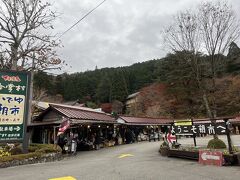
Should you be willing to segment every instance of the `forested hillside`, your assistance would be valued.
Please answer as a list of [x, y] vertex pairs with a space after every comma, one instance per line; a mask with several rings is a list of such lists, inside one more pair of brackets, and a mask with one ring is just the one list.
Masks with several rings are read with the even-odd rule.
[[[148, 61], [141, 63], [137, 63], [130, 66], [124, 67], [110, 68], [96, 69], [93, 71], [88, 71], [79, 73], [69, 74], [64, 74], [56, 76], [48, 75], [44, 72], [40, 72], [35, 75], [35, 88], [42, 92], [47, 92], [47, 94], [52, 95], [61, 94], [66, 101], [79, 100], [84, 102], [86, 101], [92, 101], [96, 103], [112, 102], [114, 100], [125, 101], [126, 96], [137, 91], [141, 88], [150, 84], [157, 81], [161, 73], [161, 64], [162, 60], [160, 59], [158, 60], [154, 60]], [[40, 91], [37, 95], [35, 96], [40, 96]]]
[[[96, 106], [102, 103], [112, 102], [116, 100], [124, 102], [129, 94], [140, 91], [142, 96], [141, 100], [142, 103], [137, 110], [139, 111], [131, 114], [140, 115], [159, 116], [164, 115], [176, 117], [184, 117], [189, 116], [200, 117], [206, 115], [206, 110], [204, 106], [199, 87], [194, 78], [194, 73], [189, 59], [192, 55], [191, 53], [181, 52], [176, 52], [173, 54], [168, 54], [165, 58], [147, 61], [142, 63], [137, 63], [130, 66], [113, 68], [96, 69], [92, 71], [54, 76], [41, 72], [35, 75], [34, 94], [36, 99], [43, 100], [50, 96], [52, 101], [71, 101], [78, 100], [83, 103], [90, 103], [91, 106]], [[217, 99], [216, 104], [216, 110], [219, 115], [225, 115], [234, 114], [240, 111], [240, 96], [239, 91], [240, 83], [240, 79], [238, 75], [240, 71], [240, 50], [236, 44], [232, 43], [227, 56], [219, 55], [220, 59], [217, 65], [216, 91], [212, 91], [211, 86], [207, 87], [211, 79], [211, 75], [209, 71], [209, 57], [203, 54], [199, 54], [198, 57], [201, 61], [201, 78], [207, 91], [206, 94], [211, 104], [212, 98]]]

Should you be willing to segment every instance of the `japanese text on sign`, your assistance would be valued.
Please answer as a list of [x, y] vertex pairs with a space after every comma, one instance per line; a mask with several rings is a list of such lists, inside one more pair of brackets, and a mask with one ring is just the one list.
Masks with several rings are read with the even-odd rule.
[[210, 123], [205, 123], [207, 124], [197, 124], [189, 126], [172, 126], [171, 132], [175, 134], [207, 134], [211, 135], [218, 134], [226, 134], [226, 128], [224, 123], [218, 123], [214, 124], [214, 125]]
[[28, 92], [30, 83], [30, 73], [26, 72], [10, 71], [0, 70], [0, 141], [4, 141], [8, 140], [15, 141], [23, 141], [26, 128], [26, 122], [28, 118], [28, 104], [29, 96]]
[[0, 98], [0, 124], [21, 124], [23, 123], [24, 111], [24, 107], [25, 97], [22, 95], [18, 95], [2, 94]]

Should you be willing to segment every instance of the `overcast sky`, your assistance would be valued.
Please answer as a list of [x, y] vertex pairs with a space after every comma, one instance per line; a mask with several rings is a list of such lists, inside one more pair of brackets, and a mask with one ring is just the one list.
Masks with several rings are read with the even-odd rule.
[[[98, 68], [109, 67], [113, 67], [130, 65], [134, 63], [160, 58], [165, 56], [168, 50], [162, 45], [161, 38], [161, 31], [169, 22], [174, 14], [182, 10], [192, 8], [202, 0], [107, 0], [104, 4], [62, 37], [61, 40], [64, 47], [59, 50], [60, 57], [68, 62], [73, 68], [67, 67], [65, 72], [77, 72], [89, 70], [94, 70], [97, 65]], [[85, 14], [103, 0], [50, 0], [54, 2], [53, 6], [56, 11], [61, 14], [59, 19], [55, 23], [55, 32], [60, 34], [63, 32], [77, 21]], [[239, 0], [229, 0], [236, 11], [240, 11], [240, 5]]]

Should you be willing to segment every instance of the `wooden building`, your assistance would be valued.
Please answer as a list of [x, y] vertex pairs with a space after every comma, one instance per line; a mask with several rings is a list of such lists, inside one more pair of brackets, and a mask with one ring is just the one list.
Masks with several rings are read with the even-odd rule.
[[74, 129], [76, 133], [84, 128], [90, 129], [91, 126], [96, 127], [109, 127], [116, 123], [115, 119], [109, 115], [105, 113], [93, 110], [89, 108], [72, 106], [57, 104], [49, 104], [49, 107], [45, 110], [37, 117], [33, 121], [28, 128], [31, 133], [31, 141], [34, 143], [54, 143], [58, 129], [64, 118], [70, 119], [70, 129]]

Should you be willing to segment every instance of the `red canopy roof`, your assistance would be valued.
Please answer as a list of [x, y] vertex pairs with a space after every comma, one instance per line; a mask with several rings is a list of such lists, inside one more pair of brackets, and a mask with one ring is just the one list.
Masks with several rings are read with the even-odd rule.
[[36, 120], [40, 120], [44, 118], [43, 117], [51, 111], [54, 111], [61, 115], [71, 119], [74, 120], [85, 120], [93, 121], [106, 122], [110, 122], [112, 123], [117, 121], [109, 115], [103, 112], [100, 112], [93, 109], [82, 107], [77, 106], [72, 106], [56, 104], [49, 104], [49, 108], [48, 108], [36, 118]]
[[124, 116], [120, 116], [120, 118], [126, 122], [127, 124], [131, 124], [148, 125], [164, 125], [168, 124], [166, 125], [173, 123], [173, 120], [172, 119], [162, 118], [156, 118], [144, 117], [140, 117]]
[[105, 113], [101, 112], [98, 112], [94, 110], [88, 109], [82, 107], [78, 107], [62, 105], [50, 104], [50, 107], [67, 117], [71, 119], [75, 119], [90, 120], [108, 121], [110, 122], [115, 121], [113, 118]]

